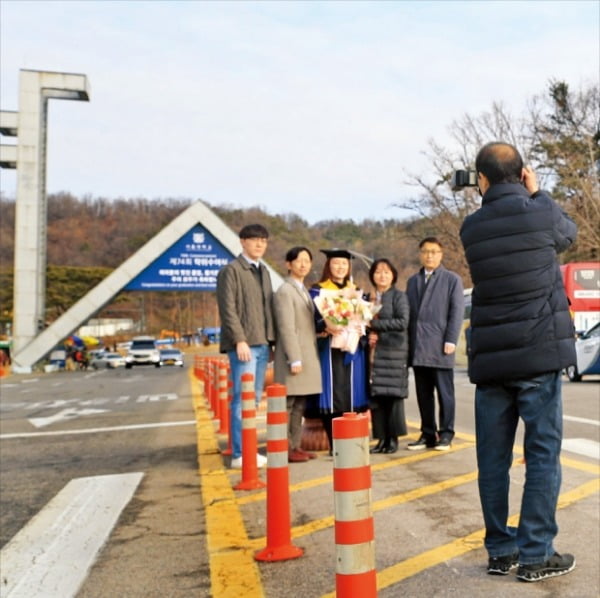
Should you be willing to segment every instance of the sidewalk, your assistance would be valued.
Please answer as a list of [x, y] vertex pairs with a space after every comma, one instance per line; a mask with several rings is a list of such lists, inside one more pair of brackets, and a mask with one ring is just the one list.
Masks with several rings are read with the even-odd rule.
[[[487, 558], [483, 545], [482, 522], [477, 492], [474, 436], [458, 432], [450, 452], [424, 451], [416, 454], [403, 450], [407, 442], [419, 436], [416, 405], [407, 405], [411, 434], [401, 439], [401, 449], [394, 455], [371, 455], [372, 505], [375, 521], [375, 541], [378, 593], [379, 598], [422, 595], [442, 596], [498, 597], [513, 593], [523, 596], [547, 596], [549, 591], [562, 597], [596, 598], [600, 587], [598, 576], [598, 530], [590, 531], [589, 522], [598, 520], [599, 467], [572, 459], [563, 459], [564, 471], [559, 516], [561, 527], [560, 546], [569, 546], [577, 554], [578, 568], [567, 576], [535, 584], [518, 583], [513, 575], [502, 577], [485, 575]], [[199, 463], [202, 497], [206, 516], [208, 557], [213, 598], [238, 596], [276, 598], [302, 598], [333, 597], [335, 589], [335, 553], [332, 475], [332, 458], [325, 453], [309, 463], [289, 464], [293, 544], [304, 548], [304, 555], [298, 559], [269, 563], [254, 561], [253, 552], [266, 547], [266, 494], [264, 490], [236, 491], [232, 488], [240, 480], [240, 472], [226, 469], [227, 459], [218, 452], [226, 447], [226, 438], [218, 434], [202, 393], [202, 385], [191, 377], [197, 423]], [[259, 445], [264, 454], [265, 418], [265, 400], [257, 418]], [[519, 490], [523, 480], [522, 460], [517, 459], [512, 475], [514, 488]], [[520, 495], [515, 491], [511, 506], [512, 513], [517, 513]], [[590, 550], [581, 548], [581, 537], [588, 537]], [[259, 477], [266, 481], [265, 470], [260, 470]]]

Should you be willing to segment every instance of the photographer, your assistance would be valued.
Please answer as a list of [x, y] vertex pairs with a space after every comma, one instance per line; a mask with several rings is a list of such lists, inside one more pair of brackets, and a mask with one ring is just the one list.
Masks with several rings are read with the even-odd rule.
[[[482, 207], [464, 220], [460, 234], [473, 281], [469, 378], [476, 384], [475, 403], [479, 494], [486, 528], [485, 543], [489, 557], [487, 573], [505, 575], [518, 565], [517, 579], [532, 582], [567, 573], [575, 567], [575, 558], [569, 554], [560, 555], [554, 550], [553, 541], [557, 533], [556, 508], [561, 479], [560, 458], [562, 428], [561, 369], [575, 362], [574, 330], [556, 256], [572, 244], [576, 236], [576, 225], [545, 192], [539, 190], [535, 173], [528, 167], [524, 168], [520, 153], [510, 144], [496, 142], [485, 145], [479, 152], [476, 161], [477, 181], [482, 197]], [[519, 416], [525, 423], [524, 445], [526, 472], [518, 529], [507, 525], [509, 502], [509, 472]]]

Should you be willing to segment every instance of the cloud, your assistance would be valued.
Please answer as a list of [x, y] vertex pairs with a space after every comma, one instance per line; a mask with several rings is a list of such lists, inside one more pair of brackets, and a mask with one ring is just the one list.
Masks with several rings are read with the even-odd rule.
[[[404, 171], [427, 172], [429, 166], [422, 154], [429, 138], [448, 140], [447, 127], [464, 113], [476, 114], [500, 100], [519, 112], [533, 94], [544, 92], [549, 78], [563, 78], [575, 85], [598, 75], [597, 33], [593, 3], [571, 2], [366, 2], [307, 3], [303, 2], [4, 2], [2, 8], [2, 109], [15, 109], [17, 70], [22, 67], [87, 73], [92, 89], [91, 103], [50, 102], [48, 189], [98, 196], [202, 197], [215, 204], [262, 205], [272, 212], [296, 212], [310, 221], [347, 215], [351, 217], [392, 217], [386, 206], [407, 194]], [[9, 193], [12, 184], [3, 175], [2, 187]]]

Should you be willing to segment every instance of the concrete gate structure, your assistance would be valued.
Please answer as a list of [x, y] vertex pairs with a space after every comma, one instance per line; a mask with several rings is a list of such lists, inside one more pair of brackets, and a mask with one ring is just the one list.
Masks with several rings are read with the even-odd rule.
[[[194, 203], [45, 329], [46, 256], [47, 201], [45, 184], [46, 158], [47, 102], [49, 98], [89, 100], [89, 86], [85, 75], [26, 70], [20, 70], [19, 112], [1, 111], [0, 116], [0, 134], [19, 138], [16, 145], [0, 145], [0, 167], [17, 169], [17, 191], [15, 221], [15, 241], [12, 366], [14, 372], [27, 373], [58, 344], [103, 307], [122, 290], [213, 290], [216, 286], [216, 272], [242, 251], [238, 236], [202, 201]], [[271, 276], [274, 290], [283, 282], [278, 273], [265, 263]], [[175, 256], [170, 256], [169, 251], [180, 252]]]
[[[15, 211], [14, 290], [13, 311], [13, 353], [16, 357], [36, 336], [45, 324], [46, 257], [47, 208], [46, 187], [46, 159], [48, 100], [52, 98], [89, 101], [89, 87], [86, 75], [22, 69], [19, 76], [19, 112], [0, 111], [0, 134], [18, 138], [15, 145], [1, 144], [0, 149], [0, 167], [17, 169], [17, 193]], [[20, 361], [13, 360], [13, 369], [21, 370]], [[30, 367], [25, 366], [23, 371], [30, 371]]]

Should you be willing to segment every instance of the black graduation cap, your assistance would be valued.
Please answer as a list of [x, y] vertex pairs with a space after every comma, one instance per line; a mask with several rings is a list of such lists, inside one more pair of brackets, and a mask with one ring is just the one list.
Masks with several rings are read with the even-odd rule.
[[326, 255], [327, 259], [334, 258], [345, 258], [350, 260], [355, 258], [354, 257], [351, 252], [347, 250], [338, 248], [331, 249], [321, 249], [320, 251]]

